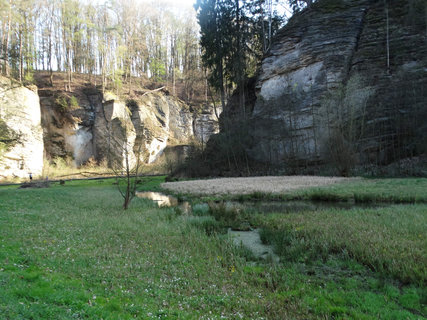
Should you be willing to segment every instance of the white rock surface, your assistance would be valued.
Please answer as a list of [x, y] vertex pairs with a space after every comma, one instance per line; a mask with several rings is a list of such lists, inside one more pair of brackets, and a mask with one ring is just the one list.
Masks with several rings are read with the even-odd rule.
[[43, 131], [41, 125], [41, 119], [39, 99], [37, 93], [32, 91], [27, 88], [13, 84], [8, 79], [0, 78], [0, 118], [4, 120], [9, 128], [17, 133], [20, 137], [19, 142], [14, 146], [0, 158], [0, 179], [7, 177], [17, 177], [24, 178], [29, 177], [29, 172], [35, 177], [42, 174], [43, 164]]

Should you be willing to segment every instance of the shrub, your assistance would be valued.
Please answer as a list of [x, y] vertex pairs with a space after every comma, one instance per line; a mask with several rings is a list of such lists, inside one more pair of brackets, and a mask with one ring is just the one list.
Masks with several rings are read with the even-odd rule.
[[77, 98], [75, 96], [71, 96], [69, 100], [69, 103], [70, 107], [74, 109], [79, 107], [79, 104]]
[[56, 105], [60, 112], [64, 112], [68, 111], [68, 102], [66, 97], [61, 95], [62, 96], [57, 97], [55, 100]]
[[74, 96], [68, 97], [68, 96], [64, 94], [60, 94], [60, 95], [56, 97], [55, 102], [56, 106], [60, 112], [64, 113], [77, 108], [79, 107], [78, 99]]

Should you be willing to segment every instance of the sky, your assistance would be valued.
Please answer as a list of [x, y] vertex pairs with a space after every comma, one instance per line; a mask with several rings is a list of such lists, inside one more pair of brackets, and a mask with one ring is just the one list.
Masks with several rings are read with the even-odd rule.
[[[196, 0], [158, 0], [158, 2], [163, 3], [166, 5], [180, 9], [184, 9], [185, 10], [189, 8], [193, 8], [193, 6], [196, 2]], [[282, 14], [288, 17], [289, 18], [291, 14], [291, 11], [288, 5], [283, 3], [288, 3], [284, 1], [281, 1], [276, 7], [280, 14]], [[138, 0], [136, 1], [147, 2], [147, 0]], [[106, 0], [97, 0], [100, 2], [104, 2]]]
[[171, 2], [176, 3], [176, 5], [183, 6], [191, 6], [197, 1], [193, 0], [168, 0]]

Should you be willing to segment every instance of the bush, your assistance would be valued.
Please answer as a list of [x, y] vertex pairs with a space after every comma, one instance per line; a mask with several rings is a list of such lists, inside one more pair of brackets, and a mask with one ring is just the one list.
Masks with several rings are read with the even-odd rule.
[[62, 95], [57, 96], [55, 100], [56, 107], [57, 107], [60, 112], [64, 113], [77, 108], [79, 107], [78, 99], [74, 96], [69, 97], [64, 94], [60, 94]]
[[70, 107], [74, 109], [79, 107], [79, 104], [77, 98], [75, 96], [71, 96], [69, 100], [69, 103]]
[[60, 112], [64, 113], [64, 112], [68, 111], [68, 102], [66, 97], [61, 95], [62, 96], [57, 97], [55, 100], [56, 105]]

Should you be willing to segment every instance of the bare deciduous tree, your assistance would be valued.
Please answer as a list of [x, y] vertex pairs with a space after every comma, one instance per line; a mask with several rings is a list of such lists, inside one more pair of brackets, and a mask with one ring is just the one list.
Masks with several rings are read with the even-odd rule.
[[130, 139], [132, 130], [131, 123], [120, 118], [120, 124], [122, 128], [121, 133], [114, 136], [110, 135], [109, 158], [109, 164], [116, 178], [116, 183], [119, 193], [124, 198], [123, 209], [127, 210], [132, 200], [135, 196], [138, 177], [142, 168], [141, 154], [142, 146], [141, 144], [137, 147], [135, 152], [134, 145], [134, 139]]

